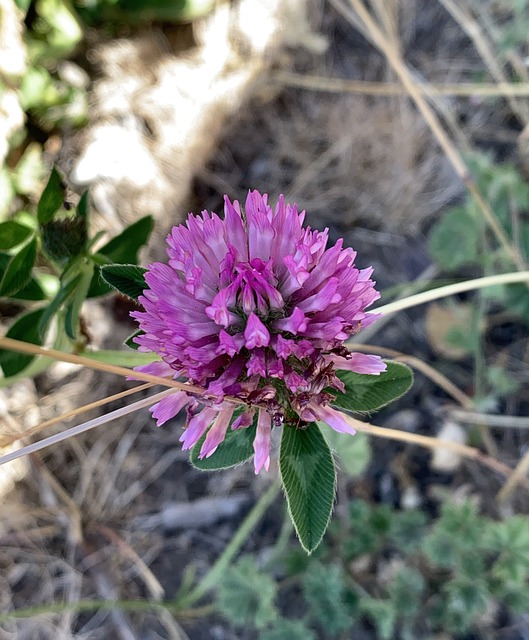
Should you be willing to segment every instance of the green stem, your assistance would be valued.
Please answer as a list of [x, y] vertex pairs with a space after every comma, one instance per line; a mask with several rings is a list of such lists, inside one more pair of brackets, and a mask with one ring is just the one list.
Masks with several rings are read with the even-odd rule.
[[61, 614], [69, 611], [84, 612], [118, 609], [125, 611], [131, 611], [135, 612], [146, 611], [150, 611], [158, 609], [164, 609], [175, 613], [180, 611], [180, 607], [175, 602], [169, 601], [161, 602], [157, 601], [137, 600], [81, 600], [74, 602], [44, 604], [4, 613], [0, 613], [0, 623], [6, 622], [12, 620], [27, 618], [37, 616], [43, 614]]
[[179, 601], [180, 607], [188, 607], [199, 600], [210, 590], [216, 585], [220, 577], [225, 571], [248, 537], [250, 533], [263, 516], [278, 494], [280, 489], [278, 482], [274, 482], [268, 489], [259, 499], [245, 519], [231, 541], [216, 562], [195, 588], [191, 592], [184, 596]]
[[467, 291], [475, 290], [492, 286], [506, 284], [510, 284], [529, 281], [529, 271], [506, 273], [469, 280], [458, 283], [429, 290], [376, 308], [372, 310], [375, 313], [381, 313], [385, 315], [423, 304], [438, 299], [446, 297]]

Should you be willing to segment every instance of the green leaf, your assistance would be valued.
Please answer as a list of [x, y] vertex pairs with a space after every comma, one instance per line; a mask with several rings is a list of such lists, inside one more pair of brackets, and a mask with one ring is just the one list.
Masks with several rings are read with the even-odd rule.
[[124, 341], [124, 345], [128, 346], [129, 348], [134, 350], [137, 351], [139, 347], [139, 345], [133, 340], [138, 336], [143, 335], [146, 333], [145, 332], [139, 329], [134, 332]]
[[30, 228], [11, 220], [9, 220], [0, 224], [0, 250], [2, 251], [11, 249], [20, 244], [30, 236], [34, 232]]
[[88, 259], [84, 259], [81, 269], [81, 277], [71, 297], [66, 306], [65, 323], [65, 330], [68, 337], [73, 340], [78, 339], [79, 325], [79, 319], [82, 306], [86, 298], [87, 292], [93, 275], [94, 265], [92, 261]]
[[351, 477], [356, 477], [362, 474], [366, 469], [370, 463], [372, 455], [372, 450], [369, 438], [365, 433], [358, 433], [352, 437], [350, 434], [339, 433], [324, 423], [318, 423], [329, 446], [338, 458], [339, 464], [339, 468]]
[[475, 580], [470, 581], [463, 578], [454, 578], [444, 585], [446, 591], [449, 596], [449, 603], [448, 607], [454, 613], [463, 612], [468, 615], [477, 616], [485, 612], [488, 604], [488, 595], [485, 581]]
[[[138, 261], [138, 255], [140, 248], [146, 244], [154, 227], [154, 220], [152, 216], [145, 216], [127, 228], [120, 234], [112, 239], [97, 252], [94, 257], [96, 263], [119, 264], [131, 264], [135, 265]], [[111, 287], [102, 280], [97, 268], [87, 297], [93, 297], [105, 294], [111, 291]]]
[[13, 299], [29, 301], [41, 301], [46, 300], [48, 296], [42, 286], [38, 279], [32, 277], [27, 284], [21, 289], [11, 296]]
[[299, 429], [288, 425], [284, 425], [280, 454], [280, 472], [287, 499], [289, 511], [302, 546], [310, 554], [318, 547], [330, 521], [335, 494], [336, 476], [332, 454], [316, 423], [312, 423], [305, 429]]
[[338, 376], [345, 386], [346, 393], [332, 391], [338, 395], [333, 404], [339, 408], [354, 412], [369, 412], [381, 408], [406, 393], [413, 384], [413, 374], [410, 368], [404, 364], [386, 361], [387, 370], [379, 375], [360, 374], [348, 371], [338, 371]]
[[[6, 337], [24, 341], [32, 344], [41, 345], [42, 343], [38, 330], [38, 326], [45, 309], [37, 309], [18, 317], [6, 333]], [[31, 363], [35, 356], [20, 354], [12, 351], [0, 349], [0, 366], [3, 372], [6, 377], [13, 376], [24, 370]]]
[[136, 351], [118, 350], [101, 350], [99, 351], [84, 351], [80, 354], [85, 357], [102, 362], [119, 366], [131, 368], [142, 365], [149, 364], [160, 359], [155, 353], [141, 353]]
[[277, 592], [277, 586], [274, 580], [268, 575], [259, 570], [254, 559], [247, 555], [240, 559], [237, 564], [227, 569], [222, 576], [217, 588], [217, 597], [218, 609], [234, 624], [240, 626], [250, 625], [259, 629], [263, 628], [277, 617], [277, 612], [274, 603]]
[[482, 224], [464, 207], [457, 207], [447, 211], [431, 230], [429, 240], [430, 253], [436, 262], [445, 270], [452, 271], [464, 265], [480, 262], [480, 253], [479, 249], [482, 230]]
[[[247, 461], [254, 454], [253, 443], [255, 437], [257, 425], [257, 412], [251, 427], [240, 429], [232, 430], [228, 428], [225, 439], [218, 447], [213, 455], [208, 458], [199, 459], [200, 450], [207, 434], [203, 435], [191, 450], [190, 461], [195, 468], [205, 471], [210, 471], [229, 468]], [[242, 408], [235, 411], [232, 421], [241, 413]]]
[[108, 243], [98, 250], [98, 253], [106, 257], [110, 262], [121, 263], [135, 262], [140, 248], [146, 244], [151, 234], [154, 227], [154, 219], [151, 215], [147, 215], [137, 221], [126, 228], [118, 235], [111, 239]]
[[[45, 300], [47, 295], [40, 282], [32, 276], [27, 285], [9, 297], [20, 300], [38, 301]], [[6, 268], [12, 258], [9, 254], [4, 253], [0, 253], [0, 280]]]
[[352, 626], [353, 617], [347, 609], [346, 598], [346, 580], [342, 567], [334, 565], [325, 565], [319, 562], [312, 561], [302, 581], [303, 592], [309, 606], [310, 618], [320, 625], [330, 637], [339, 637], [340, 633]]
[[136, 301], [147, 287], [144, 276], [147, 269], [133, 264], [114, 264], [104, 266], [100, 268], [100, 274], [103, 280], [114, 289], [126, 296]]
[[37, 206], [37, 218], [40, 225], [43, 225], [51, 221], [55, 213], [62, 207], [64, 200], [64, 189], [62, 179], [57, 170], [54, 167], [51, 172], [49, 180], [42, 194]]
[[61, 288], [55, 297], [45, 310], [40, 320], [38, 328], [39, 333], [42, 337], [44, 336], [48, 326], [53, 317], [64, 303], [69, 299], [74, 292], [81, 279], [82, 275], [83, 274], [79, 273], [66, 284], [61, 284]]
[[89, 192], [85, 191], [81, 196], [76, 210], [79, 217], [85, 220], [88, 220], [89, 196]]
[[32, 270], [36, 260], [37, 252], [37, 241], [34, 239], [23, 247], [10, 260], [3, 274], [0, 284], [0, 296], [8, 297], [13, 295], [27, 285], [31, 278]]
[[271, 629], [260, 632], [259, 640], [316, 640], [316, 636], [313, 631], [306, 627], [304, 623], [298, 620], [289, 620], [284, 618], [280, 618], [276, 620]]

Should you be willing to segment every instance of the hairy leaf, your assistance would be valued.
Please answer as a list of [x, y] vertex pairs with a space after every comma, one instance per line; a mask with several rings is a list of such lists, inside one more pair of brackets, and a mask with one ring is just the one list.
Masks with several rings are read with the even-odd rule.
[[335, 494], [336, 476], [332, 454], [317, 424], [313, 423], [306, 430], [284, 425], [280, 454], [280, 471], [290, 513], [299, 539], [304, 549], [310, 554], [318, 547], [330, 521]]
[[[138, 261], [138, 255], [140, 248], [146, 244], [154, 227], [154, 220], [152, 216], [145, 216], [125, 229], [119, 234], [98, 250], [97, 254], [94, 256], [94, 260], [100, 264], [105, 262], [109, 265], [120, 264], [129, 264], [135, 266]], [[97, 267], [89, 290], [88, 297], [93, 297], [109, 293], [112, 289], [105, 279], [100, 277], [100, 272], [99, 267]]]
[[386, 361], [387, 370], [379, 375], [360, 374], [349, 371], [339, 371], [338, 376], [344, 384], [346, 389], [345, 393], [332, 391], [338, 395], [333, 403], [337, 407], [353, 412], [369, 412], [380, 408], [395, 400], [408, 391], [413, 382], [413, 374], [410, 368], [404, 364]]
[[104, 266], [100, 268], [100, 274], [103, 280], [114, 289], [126, 296], [136, 301], [147, 287], [144, 276], [146, 269], [142, 267], [132, 264], [115, 264]]
[[[199, 459], [200, 450], [207, 434], [204, 434], [191, 450], [190, 460], [195, 468], [205, 471], [210, 471], [229, 468], [247, 461], [254, 453], [253, 446], [253, 442], [255, 438], [257, 423], [257, 413], [252, 425], [247, 428], [233, 430], [228, 428], [225, 439], [211, 456], [207, 458]], [[241, 413], [241, 409], [235, 411], [232, 421]]]

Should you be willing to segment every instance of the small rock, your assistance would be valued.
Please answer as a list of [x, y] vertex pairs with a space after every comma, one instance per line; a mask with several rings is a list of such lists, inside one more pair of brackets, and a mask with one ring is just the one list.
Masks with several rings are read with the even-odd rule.
[[[431, 468], [435, 470], [447, 473], [455, 471], [459, 467], [462, 457], [452, 450], [445, 448], [438, 448], [434, 450], [430, 463]], [[466, 443], [466, 433], [462, 427], [457, 423], [448, 419], [443, 424], [442, 428], [437, 435], [437, 439], [462, 444]]]

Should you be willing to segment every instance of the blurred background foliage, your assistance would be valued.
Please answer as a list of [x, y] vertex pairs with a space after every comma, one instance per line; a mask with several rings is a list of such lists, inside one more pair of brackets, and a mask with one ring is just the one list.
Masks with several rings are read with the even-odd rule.
[[0, 112], [4, 117], [0, 129], [0, 221], [30, 200], [34, 203], [42, 188], [49, 166], [49, 158], [55, 155], [55, 135], [85, 125], [87, 121], [89, 78], [89, 64], [84, 55], [86, 35], [96, 28], [111, 36], [125, 26], [138, 27], [155, 21], [172, 22], [188, 22], [204, 16], [213, 8], [214, 0], [87, 0], [15, 0], [2, 0], [0, 7]]

